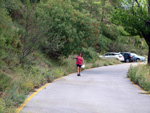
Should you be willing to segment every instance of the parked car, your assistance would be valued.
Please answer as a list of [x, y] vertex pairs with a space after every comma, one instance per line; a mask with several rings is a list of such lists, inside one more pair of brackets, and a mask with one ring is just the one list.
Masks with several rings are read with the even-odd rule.
[[120, 61], [124, 61], [124, 59], [123, 55], [119, 54], [121, 53], [119, 53], [111, 52], [107, 53], [99, 57], [106, 58], [115, 58], [119, 60]]
[[121, 53], [124, 57], [124, 62], [133, 62], [134, 60], [134, 59], [130, 52], [120, 52], [120, 55]]
[[142, 56], [140, 56], [134, 53], [131, 53], [131, 54], [133, 57], [133, 61], [139, 62], [140, 61], [146, 61], [146, 58]]

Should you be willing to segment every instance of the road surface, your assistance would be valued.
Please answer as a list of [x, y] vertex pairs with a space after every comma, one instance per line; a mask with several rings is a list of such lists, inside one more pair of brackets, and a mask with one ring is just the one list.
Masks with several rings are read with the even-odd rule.
[[128, 70], [130, 66], [130, 64], [120, 64], [118, 65], [101, 67], [83, 71], [80, 77], [75, 74], [70, 75], [56, 81], [49, 85], [34, 96], [26, 105], [21, 112], [22, 113], [150, 113], [150, 96], [149, 96], [145, 94], [140, 94], [142, 91], [137, 88], [133, 85], [132, 84], [126, 76]]

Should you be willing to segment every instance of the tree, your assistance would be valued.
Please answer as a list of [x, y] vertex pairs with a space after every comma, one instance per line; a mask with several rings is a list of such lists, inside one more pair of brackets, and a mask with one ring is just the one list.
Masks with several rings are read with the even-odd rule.
[[116, 7], [120, 5], [120, 0], [71, 0], [74, 7], [76, 9], [83, 13], [88, 12], [91, 17], [95, 19], [100, 23], [101, 29], [101, 33], [99, 37], [98, 38], [96, 48], [95, 48], [97, 52], [105, 52], [107, 51], [112, 48], [109, 46], [111, 42], [114, 43], [117, 39], [118, 35], [119, 37], [118, 27], [112, 23], [110, 18], [112, 13], [115, 8]]
[[111, 23], [110, 17], [112, 13], [115, 8], [115, 7], [119, 6], [120, 2], [120, 0], [81, 0], [83, 1], [77, 0], [72, 0], [73, 3], [77, 3], [80, 5], [77, 7], [78, 6], [74, 7], [82, 12], [85, 12], [86, 11], [92, 15], [92, 17], [96, 19], [100, 22], [100, 26], [102, 27], [101, 31], [102, 31], [101, 33], [106, 37], [112, 40], [115, 40], [117, 36], [118, 38], [119, 33], [117, 31], [117, 27]]
[[14, 29], [12, 29], [13, 27], [13, 25], [11, 17], [9, 15], [5, 6], [4, 0], [0, 0], [0, 63], [1, 65], [3, 61], [4, 62], [8, 64], [9, 64], [9, 63], [11, 60], [8, 60], [8, 56], [11, 59], [10, 57], [11, 55], [9, 55], [10, 53], [11, 50], [11, 54], [16, 50], [14, 49], [18, 47], [18, 44], [16, 42], [17, 39], [16, 34]]
[[146, 42], [149, 47], [148, 59], [148, 63], [150, 66], [150, 0], [129, 0], [127, 1], [123, 1], [122, 3], [122, 7], [116, 9], [112, 16], [112, 22], [118, 25], [122, 25], [127, 32], [131, 35], [133, 36], [140, 35], [140, 37], [145, 39]]
[[[41, 6], [38, 8], [42, 11], [45, 12], [45, 13], [48, 17], [45, 18], [51, 17], [51, 19], [46, 19], [48, 25], [52, 27], [48, 30], [47, 35], [48, 41], [47, 39], [48, 44], [51, 40], [53, 35], [54, 36], [58, 36], [56, 37], [59, 38], [59, 41], [64, 42], [63, 47], [59, 50], [56, 52], [59, 53], [59, 54], [67, 56], [74, 52], [78, 52], [80, 51], [82, 47], [88, 48], [89, 47], [93, 47], [95, 46], [97, 42], [97, 38], [99, 37], [100, 31], [101, 30], [99, 24], [99, 22], [95, 19], [92, 18], [88, 13], [84, 13], [80, 12], [73, 7], [71, 1], [69, 0], [63, 1], [65, 0], [48, 0], [48, 2], [41, 2]], [[58, 45], [55, 42], [56, 46]], [[52, 52], [50, 51], [49, 51], [50, 53]]]
[[[37, 14], [37, 10], [36, 8], [37, 4], [32, 1], [28, 0], [24, 1], [18, 0], [17, 4], [16, 2], [16, 7], [11, 7], [11, 5], [8, 9], [10, 12], [11, 16], [13, 20], [16, 24], [15, 29], [19, 30], [18, 31], [18, 35], [20, 39], [21, 45], [20, 54], [19, 52], [20, 63], [24, 63], [27, 56], [39, 49], [39, 48], [41, 44], [43, 40], [44, 42], [46, 30], [45, 28], [47, 28], [47, 23], [44, 22], [46, 21], [41, 20], [40, 16], [38, 15]], [[13, 2], [12, 4], [14, 4]]]

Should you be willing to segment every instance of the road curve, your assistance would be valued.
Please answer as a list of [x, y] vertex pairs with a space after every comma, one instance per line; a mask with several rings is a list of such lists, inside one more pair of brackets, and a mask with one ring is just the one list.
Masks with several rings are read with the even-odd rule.
[[83, 71], [81, 74], [82, 76], [79, 77], [74, 74], [65, 77], [56, 81], [49, 85], [44, 89], [43, 89], [32, 98], [26, 105], [20, 113], [150, 113], [150, 96], [149, 96], [145, 94], [140, 94], [141, 90], [137, 89], [129, 80], [126, 76], [128, 70], [130, 66], [130, 64], [120, 64], [118, 65], [101, 67]]

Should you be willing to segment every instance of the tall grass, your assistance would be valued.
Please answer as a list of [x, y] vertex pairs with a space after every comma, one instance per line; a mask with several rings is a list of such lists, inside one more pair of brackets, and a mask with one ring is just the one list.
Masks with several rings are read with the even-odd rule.
[[[69, 58], [65, 58], [63, 57], [58, 60], [54, 60], [46, 58], [46, 57], [41, 54], [38, 54], [34, 60], [28, 64], [27, 64], [23, 67], [20, 65], [18, 65], [14, 67], [10, 70], [8, 68], [1, 70], [0, 71], [0, 113], [11, 113], [15, 112], [16, 107], [17, 107], [22, 103], [23, 103], [25, 99], [27, 94], [35, 89], [40, 87], [48, 82], [52, 82], [55, 79], [60, 77], [65, 76], [69, 74], [77, 71], [76, 66], [76, 56], [70, 56]], [[103, 66], [111, 65], [120, 63], [120, 62], [114, 59], [100, 59], [94, 62], [90, 63], [89, 64], [86, 60], [85, 62], [86, 66], [85, 70], [86, 69]]]
[[150, 91], [150, 67], [147, 65], [139, 65], [135, 67], [133, 67], [131, 66], [128, 72], [128, 76], [131, 80], [132, 81], [142, 87], [144, 90], [149, 91]]

